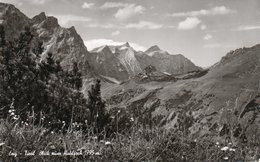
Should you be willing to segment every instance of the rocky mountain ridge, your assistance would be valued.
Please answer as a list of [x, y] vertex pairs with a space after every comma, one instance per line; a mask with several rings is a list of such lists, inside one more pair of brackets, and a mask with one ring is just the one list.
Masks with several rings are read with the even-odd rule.
[[[173, 74], [180, 74], [198, 70], [200, 68], [196, 66], [188, 59], [181, 55], [173, 55], [161, 50], [158, 46], [146, 51], [147, 52], [136, 51], [127, 43], [120, 46], [108, 46], [97, 48], [90, 52], [86, 48], [82, 39], [73, 26], [69, 28], [64, 28], [59, 25], [58, 19], [52, 16], [48, 16], [43, 12], [30, 19], [14, 6], [10, 4], [0, 3], [0, 10], [1, 14], [0, 16], [1, 22], [7, 30], [7, 39], [16, 39], [25, 26], [31, 27], [37, 40], [43, 41], [44, 51], [42, 55], [42, 59], [45, 59], [47, 53], [49, 52], [53, 53], [54, 59], [60, 61], [63, 67], [69, 69], [73, 62], [77, 62], [84, 76], [90, 75], [91, 76], [99, 77], [103, 76], [117, 80], [121, 82], [126, 81], [143, 71], [147, 66], [151, 65], [156, 67], [158, 71]], [[148, 51], [153, 50], [153, 55]]]
[[[144, 52], [135, 50], [128, 44], [130, 43], [126, 43], [118, 46], [102, 46], [94, 49], [90, 52], [95, 53], [91, 62], [93, 63], [93, 64], [100, 65], [96, 68], [102, 69], [103, 66], [110, 67], [110, 69], [114, 69], [116, 73], [113, 73], [113, 75], [107, 75], [116, 79], [124, 81], [134, 77], [139, 74], [142, 73], [145, 68], [149, 66], [154, 66], [157, 70], [159, 72], [167, 74], [172, 75], [182, 74], [194, 71], [202, 70], [201, 68], [196, 66], [189, 60], [182, 55], [172, 55], [167, 52], [162, 50], [157, 46], [153, 46], [148, 49]], [[109, 62], [99, 61], [101, 57], [105, 60], [104, 56], [109, 57], [117, 58], [117, 63], [112, 64]], [[121, 75], [115, 76], [115, 74], [122, 73], [123, 71], [125, 75]], [[107, 73], [101, 70], [100, 70], [99, 73]], [[115, 65], [112, 68], [111, 65]], [[115, 64], [117, 67], [116, 69]]]

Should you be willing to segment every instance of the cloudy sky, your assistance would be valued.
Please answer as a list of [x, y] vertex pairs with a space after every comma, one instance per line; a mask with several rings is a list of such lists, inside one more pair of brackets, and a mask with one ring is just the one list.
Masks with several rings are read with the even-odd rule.
[[182, 54], [193, 61], [197, 65], [205, 67], [215, 63], [228, 52], [239, 47], [250, 46], [260, 43], [260, 0], [109, 0], [14, 0], [0, 0], [4, 2], [12, 3], [29, 17], [33, 17], [43, 11], [48, 15], [52, 15], [58, 18], [61, 26], [66, 27], [75, 26], [89, 50], [104, 44], [119, 44], [123, 42], [130, 42], [131, 45], [138, 50], [144, 50], [153, 45], [157, 45], [162, 49], [174, 54]]

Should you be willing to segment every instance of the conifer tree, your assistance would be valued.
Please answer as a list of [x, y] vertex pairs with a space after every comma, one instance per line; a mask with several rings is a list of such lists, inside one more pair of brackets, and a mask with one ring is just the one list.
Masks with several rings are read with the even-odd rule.
[[110, 117], [105, 108], [105, 101], [102, 99], [101, 94], [100, 87], [101, 89], [101, 81], [98, 79], [97, 78], [95, 85], [92, 85], [90, 90], [88, 93], [88, 103], [87, 105], [90, 111], [90, 123], [95, 127], [97, 132], [98, 132], [102, 131], [105, 126], [110, 122]]

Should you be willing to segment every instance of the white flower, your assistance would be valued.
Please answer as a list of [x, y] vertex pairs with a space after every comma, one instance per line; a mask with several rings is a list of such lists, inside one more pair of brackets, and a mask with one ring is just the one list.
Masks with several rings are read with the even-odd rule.
[[2, 146], [6, 143], [3, 142], [1, 144], [0, 142], [0, 146]]
[[232, 148], [230, 148], [229, 151], [234, 151], [235, 153], [236, 149]]
[[95, 155], [97, 155], [97, 156], [101, 155], [100, 152], [96, 152]]
[[216, 142], [216, 145], [219, 145], [219, 142]]
[[225, 151], [229, 149], [230, 148], [226, 146], [220, 149], [223, 151]]
[[111, 145], [111, 142], [107, 141], [106, 140], [105, 145]]
[[15, 115], [14, 112], [11, 112], [10, 114], [11, 116]]
[[224, 160], [228, 160], [229, 158], [228, 157], [224, 157]]
[[133, 123], [134, 119], [133, 116], [132, 118], [131, 116], [130, 121], [132, 121]]

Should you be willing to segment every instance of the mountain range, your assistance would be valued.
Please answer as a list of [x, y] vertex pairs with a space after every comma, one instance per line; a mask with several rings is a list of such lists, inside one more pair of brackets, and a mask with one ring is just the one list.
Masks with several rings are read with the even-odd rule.
[[191, 114], [194, 119], [192, 125], [188, 128], [191, 134], [199, 138], [213, 136], [217, 139], [224, 139], [228, 138], [234, 142], [238, 141], [241, 137], [245, 137], [249, 140], [260, 140], [260, 115], [260, 44], [249, 48], [242, 48], [231, 51], [217, 63], [207, 69], [202, 69], [180, 54], [174, 55], [162, 50], [156, 45], [151, 47], [145, 51], [137, 51], [131, 47], [128, 43], [118, 46], [104, 46], [88, 51], [82, 39], [74, 27], [68, 28], [61, 27], [55, 17], [45, 15], [45, 13], [41, 13], [33, 18], [29, 18], [12, 5], [8, 4], [0, 3], [0, 23], [6, 28], [7, 39], [11, 40], [16, 38], [26, 25], [31, 27], [37, 39], [43, 42], [44, 50], [41, 58], [45, 59], [47, 53], [52, 52], [55, 59], [61, 61], [63, 68], [70, 68], [73, 62], [77, 62], [84, 76], [84, 85], [82, 91], [87, 97], [87, 91], [90, 86], [90, 81], [99, 77], [102, 81], [102, 95], [106, 102], [109, 108], [117, 108], [131, 112], [134, 116], [135, 120], [144, 123], [148, 122], [158, 124], [167, 128], [175, 128], [180, 126], [182, 114]]

